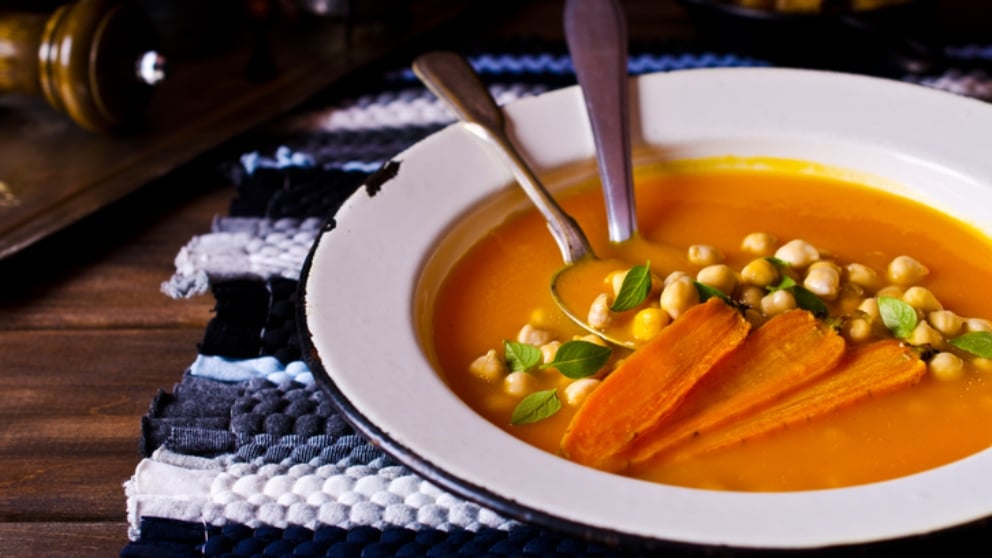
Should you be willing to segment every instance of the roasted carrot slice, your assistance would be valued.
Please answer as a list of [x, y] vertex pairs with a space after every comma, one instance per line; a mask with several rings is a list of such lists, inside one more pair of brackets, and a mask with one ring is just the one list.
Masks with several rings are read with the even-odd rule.
[[714, 298], [689, 310], [623, 361], [588, 398], [572, 419], [562, 439], [561, 448], [563, 455], [579, 463], [608, 470], [617, 470], [626, 463], [617, 457], [638, 434], [651, 427], [675, 409], [692, 387], [722, 358], [740, 344], [747, 335], [750, 326], [735, 309], [718, 299]]
[[842, 337], [805, 310], [793, 310], [776, 316], [752, 332], [742, 344], [721, 361], [691, 390], [682, 404], [664, 420], [635, 439], [628, 456], [632, 463], [641, 462], [670, 447], [723, 424], [774, 401], [793, 390], [827, 373], [837, 365], [844, 353], [845, 343]]
[[668, 453], [670, 457], [678, 459], [722, 448], [805, 422], [866, 399], [899, 389], [919, 381], [927, 369], [915, 349], [894, 339], [875, 342], [849, 350], [835, 369], [760, 411], [694, 439]]

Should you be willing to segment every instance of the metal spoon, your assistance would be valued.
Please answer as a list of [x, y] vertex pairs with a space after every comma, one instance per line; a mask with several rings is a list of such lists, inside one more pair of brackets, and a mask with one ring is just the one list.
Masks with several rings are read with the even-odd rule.
[[415, 74], [432, 92], [452, 109], [468, 131], [495, 147], [513, 173], [522, 189], [544, 217], [566, 264], [572, 264], [586, 257], [594, 257], [588, 240], [576, 221], [560, 207], [513, 145], [506, 133], [504, 115], [479, 77], [463, 57], [455, 53], [439, 51], [425, 54], [414, 60], [412, 67]]
[[[567, 43], [579, 84], [582, 91], [595, 142], [598, 166], [606, 206], [611, 250], [623, 261], [634, 263], [650, 262], [653, 269], [667, 272], [689, 269], [685, 251], [671, 246], [649, 242], [638, 235], [633, 183], [629, 105], [629, 78], [627, 72], [627, 41], [626, 24], [622, 8], [616, 0], [567, 0], [564, 12], [564, 25]], [[577, 305], [561, 303], [562, 299], [576, 301], [576, 293], [567, 291], [567, 285], [585, 283], [584, 279], [569, 281], [568, 276], [589, 271], [578, 266], [561, 269], [553, 281], [553, 293], [564, 310]], [[635, 346], [633, 339], [623, 339], [625, 346]], [[611, 330], [612, 338], [620, 338], [621, 332]]]
[[[522, 189], [546, 220], [550, 231], [560, 249], [565, 265], [563, 269], [570, 269], [580, 262], [597, 260], [586, 236], [575, 220], [560, 207], [513, 145], [506, 133], [503, 113], [478, 76], [462, 56], [450, 52], [432, 52], [420, 56], [413, 63], [413, 71], [428, 88], [454, 111], [467, 130], [494, 147], [510, 168]], [[570, 318], [585, 329], [616, 345], [633, 346], [632, 341], [613, 338], [592, 327], [557, 296], [553, 277], [551, 287], [557, 303]]]
[[637, 228], [633, 190], [627, 65], [627, 30], [622, 8], [614, 0], [567, 0], [564, 11], [564, 27], [568, 48], [579, 84], [583, 94], [595, 141], [597, 158], [607, 211], [610, 240], [615, 243], [626, 241], [636, 232]]
[[668, 271], [688, 269], [684, 251], [675, 247], [645, 241], [638, 234], [633, 185], [630, 115], [629, 78], [627, 72], [627, 43], [626, 24], [621, 6], [616, 0], [568, 0], [565, 7], [564, 22], [567, 43], [579, 84], [582, 91], [596, 146], [598, 167], [606, 205], [610, 240], [618, 249], [630, 248], [629, 252], [647, 253], [658, 266]]

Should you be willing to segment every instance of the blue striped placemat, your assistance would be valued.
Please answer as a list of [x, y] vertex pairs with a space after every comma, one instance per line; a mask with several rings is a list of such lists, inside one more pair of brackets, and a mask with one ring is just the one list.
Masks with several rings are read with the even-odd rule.
[[[166, 556], [474, 556], [637, 555], [637, 549], [618, 548], [531, 526], [445, 492], [372, 446], [341, 419], [317, 385], [301, 354], [295, 321], [297, 284], [304, 259], [323, 222], [362, 181], [396, 153], [454, 120], [404, 66], [369, 79], [361, 95], [337, 98], [296, 113], [248, 138], [254, 148], [224, 165], [237, 190], [226, 215], [216, 218], [211, 229], [189, 240], [177, 256], [175, 273], [161, 290], [170, 297], [214, 296], [217, 307], [193, 358], [174, 386], [155, 395], [141, 425], [141, 461], [125, 486], [130, 541], [119, 554], [123, 557]], [[565, 47], [532, 41], [470, 54], [470, 60], [501, 104], [575, 83]], [[768, 65], [761, 60], [667, 45], [631, 49], [630, 74], [708, 67]], [[992, 101], [992, 76], [967, 69], [969, 60], [992, 60], [992, 46], [964, 45], [946, 51], [962, 68], [935, 75], [907, 75], [903, 80]], [[721, 554], [717, 549], [672, 548], [676, 554]]]

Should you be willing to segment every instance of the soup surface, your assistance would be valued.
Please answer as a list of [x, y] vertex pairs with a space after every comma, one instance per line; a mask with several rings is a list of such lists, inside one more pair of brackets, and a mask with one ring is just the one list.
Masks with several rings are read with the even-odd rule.
[[[986, 295], [992, 276], [989, 239], [976, 230], [923, 205], [884, 192], [822, 174], [797, 172], [802, 165], [766, 161], [750, 166], [693, 165], [689, 171], [668, 167], [640, 168], [635, 182], [640, 233], [644, 240], [688, 250], [691, 245], [716, 248], [723, 264], [738, 271], [756, 258], [741, 242], [752, 233], [762, 232], [780, 243], [797, 238], [814, 245], [826, 260], [865, 265], [879, 272], [878, 291], [886, 287], [885, 271], [894, 258], [907, 255], [924, 264], [930, 272], [917, 283], [934, 294], [940, 305], [979, 329], [992, 314], [992, 298]], [[660, 456], [633, 464], [622, 474], [674, 485], [739, 491], [788, 491], [846, 486], [889, 479], [939, 466], [987, 448], [992, 442], [992, 368], [989, 361], [936, 342], [942, 351], [958, 354], [963, 367], [956, 373], [934, 373], [933, 367], [916, 383], [740, 443], [679, 459]], [[554, 415], [529, 424], [511, 424], [511, 416], [525, 395], [507, 387], [505, 376], [483, 377], [470, 371], [474, 361], [493, 350], [504, 361], [504, 340], [515, 340], [525, 323], [564, 341], [587, 333], [568, 320], [555, 305], [549, 293], [549, 278], [562, 266], [560, 253], [537, 212], [526, 210], [513, 215], [479, 241], [456, 264], [441, 286], [435, 303], [430, 340], [441, 376], [456, 394], [495, 425], [523, 441], [558, 455], [563, 435], [578, 407], [565, 402]], [[589, 183], [558, 197], [564, 208], [580, 222], [599, 256], [621, 256], [608, 242], [602, 198], [597, 184]], [[551, 368], [527, 371], [529, 390], [564, 390], [572, 381]], [[611, 358], [615, 363], [630, 352], [616, 347]], [[839, 313], [840, 298], [830, 302], [832, 313]], [[695, 273], [705, 265], [689, 264], [686, 272]], [[661, 278], [674, 270], [651, 268]], [[938, 348], [927, 346], [924, 357], [929, 358]], [[859, 342], [847, 338], [848, 352]], [[846, 285], [848, 270], [840, 274]]]

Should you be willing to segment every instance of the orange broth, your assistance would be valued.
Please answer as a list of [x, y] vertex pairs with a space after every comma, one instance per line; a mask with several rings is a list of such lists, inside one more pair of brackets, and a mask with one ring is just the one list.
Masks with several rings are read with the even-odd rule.
[[[947, 308], [965, 317], [992, 317], [992, 298], [985, 292], [992, 280], [991, 242], [977, 230], [921, 204], [838, 178], [795, 172], [791, 166], [786, 170], [722, 169], [685, 172], [640, 172], [636, 182], [640, 234], [647, 240], [685, 248], [694, 244], [709, 244], [723, 251], [727, 264], [737, 269], [755, 257], [740, 251], [740, 242], [749, 232], [767, 232], [784, 241], [799, 237], [846, 262], [860, 262], [882, 272], [895, 255], [911, 255], [931, 269], [924, 283]], [[668, 484], [737, 491], [788, 491], [847, 486], [889, 479], [929, 469], [978, 452], [992, 444], [992, 374], [968, 364], [961, 379], [937, 380], [927, 375], [920, 383], [895, 393], [881, 396], [795, 427], [725, 449], [679, 461], [654, 460], [638, 465], [624, 474]], [[562, 265], [560, 255], [539, 214], [530, 210], [515, 214], [481, 240], [454, 266], [437, 295], [430, 336], [442, 377], [460, 398], [499, 428], [553, 454], [574, 411], [566, 405], [552, 418], [528, 425], [511, 426], [509, 416], [520, 398], [504, 394], [500, 383], [488, 383], [468, 372], [469, 363], [490, 349], [501, 349], [503, 339], [514, 339], [522, 324], [536, 321], [562, 339], [585, 333], [559, 313], [549, 294], [549, 278]], [[559, 197], [564, 208], [578, 220], [600, 256], [611, 256], [599, 184], [586, 184]], [[553, 371], [538, 371], [542, 390], [562, 385], [560, 375]], [[663, 276], [670, 270], [654, 270]]]

